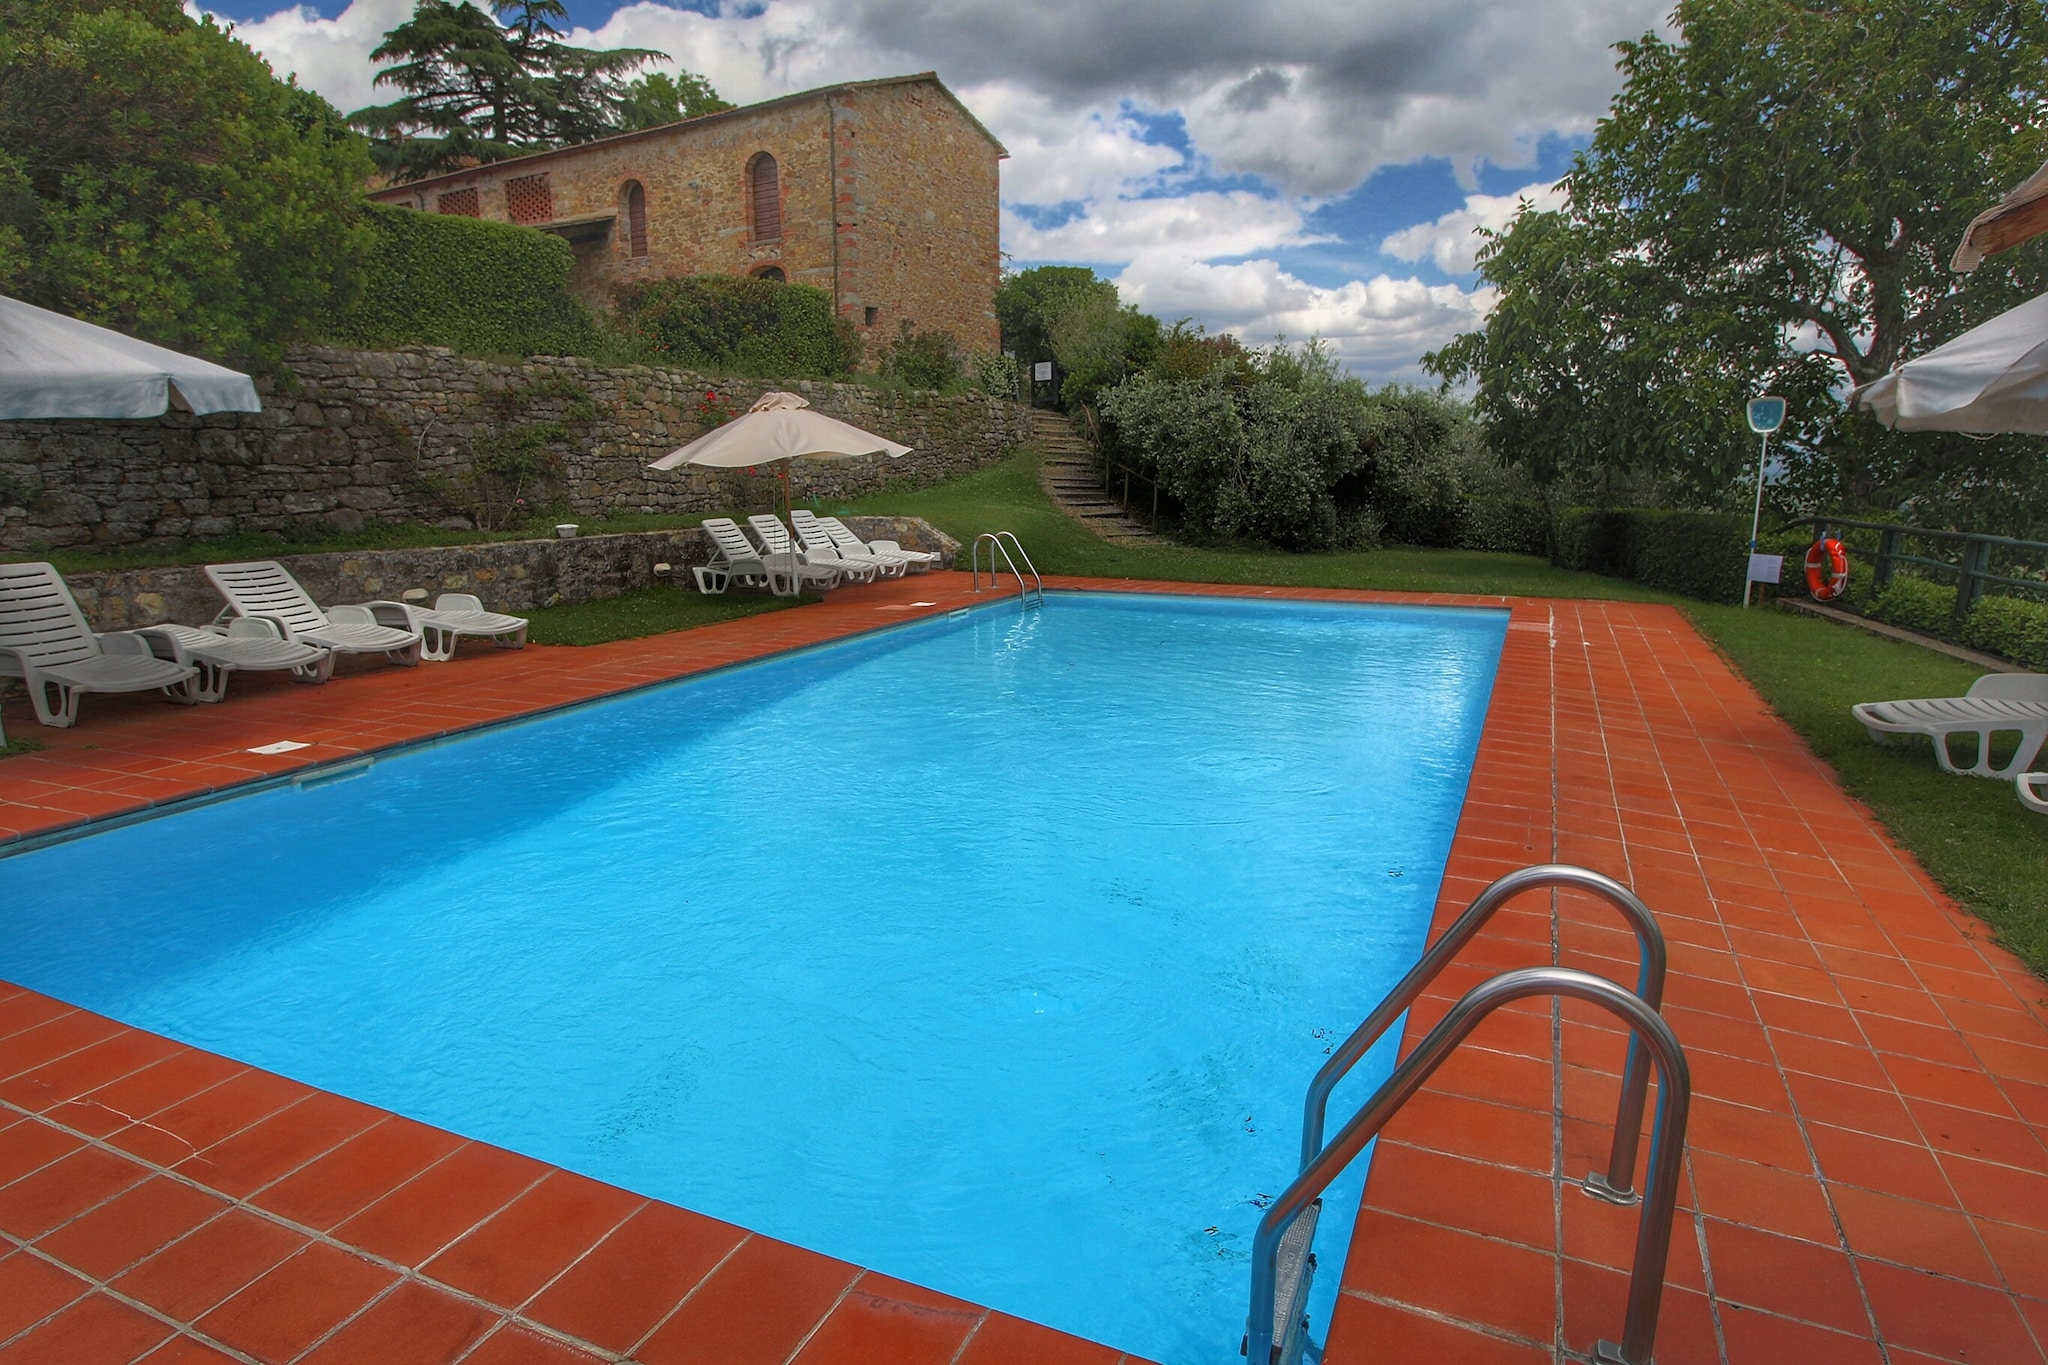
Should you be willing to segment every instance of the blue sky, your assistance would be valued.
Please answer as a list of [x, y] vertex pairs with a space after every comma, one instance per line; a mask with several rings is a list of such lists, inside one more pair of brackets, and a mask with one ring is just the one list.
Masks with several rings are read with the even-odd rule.
[[[1185, 316], [1254, 344], [1319, 335], [1363, 378], [1424, 382], [1419, 356], [1482, 321], [1491, 299], [1471, 269], [1474, 227], [1504, 224], [1523, 195], [1542, 203], [1618, 87], [1610, 44], [1657, 26], [1669, 0], [1127, 0], [1038, 0], [757, 0], [679, 4], [568, 0], [573, 40], [589, 45], [656, 47], [739, 103], [843, 81], [934, 69], [1005, 143], [1003, 245], [1013, 265], [1088, 264], [1116, 282], [1128, 300], [1169, 320]], [[326, 0], [294, 7], [234, 0], [218, 12], [273, 63], [347, 110], [372, 101], [370, 49], [411, 10], [412, 0]]]

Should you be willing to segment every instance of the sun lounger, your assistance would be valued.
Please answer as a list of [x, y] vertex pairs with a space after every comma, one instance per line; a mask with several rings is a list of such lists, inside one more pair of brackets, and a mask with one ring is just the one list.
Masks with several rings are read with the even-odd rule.
[[238, 616], [273, 620], [283, 628], [285, 639], [324, 647], [339, 653], [384, 653], [395, 665], [416, 666], [422, 655], [422, 630], [416, 626], [402, 628], [379, 621], [376, 608], [397, 609], [390, 619], [409, 618], [411, 613], [402, 603], [386, 602], [338, 606], [323, 612], [282, 565], [272, 560], [207, 566], [204, 571], [229, 604], [222, 614], [222, 622]]
[[129, 632], [97, 633], [90, 628], [62, 576], [48, 563], [0, 564], [0, 677], [23, 678], [37, 718], [45, 725], [62, 728], [75, 724], [83, 695], [161, 690], [167, 699], [185, 704], [194, 700], [195, 666], [157, 658], [143, 639]]
[[[1946, 771], [2011, 780], [2028, 769], [2048, 738], [2048, 674], [1988, 674], [1978, 679], [1963, 697], [1862, 703], [1852, 707], [1853, 714], [1880, 743], [1895, 735], [1927, 735], [1933, 742], [1937, 760]], [[1971, 767], [1957, 767], [1949, 751], [1949, 738], [1962, 733], [1977, 736], [1977, 758]], [[1994, 767], [1991, 761], [1991, 736], [2001, 732], [2017, 732], [2020, 741], [2008, 763]]]
[[133, 632], [145, 640], [156, 657], [196, 667], [195, 698], [203, 702], [223, 701], [232, 675], [236, 670], [257, 671], [289, 670], [299, 682], [322, 684], [332, 675], [334, 657], [328, 648], [288, 639], [275, 621], [256, 618], [235, 618], [222, 627], [203, 628], [173, 624], [140, 628]]
[[2017, 795], [2024, 806], [2039, 813], [2048, 814], [2048, 773], [2021, 773], [2016, 780]]
[[900, 577], [910, 568], [910, 560], [904, 555], [878, 553], [849, 535], [835, 535], [822, 519], [806, 510], [793, 510], [790, 523], [812, 554], [831, 555], [847, 561], [873, 566], [877, 574], [884, 577]]
[[839, 555], [828, 545], [814, 549], [807, 544], [800, 550], [792, 538], [788, 527], [778, 518], [771, 515], [755, 515], [748, 518], [748, 525], [766, 553], [799, 555], [805, 563], [837, 571], [843, 579], [857, 583], [871, 583], [882, 569], [880, 563], [869, 558], [855, 559]]
[[423, 657], [431, 662], [452, 659], [460, 637], [488, 638], [501, 648], [521, 649], [527, 642], [529, 619], [485, 610], [480, 599], [472, 594], [440, 593], [431, 609], [403, 607], [403, 616], [389, 611], [390, 604], [370, 604], [380, 623], [396, 627], [402, 624], [422, 631]]
[[922, 572], [938, 565], [941, 558], [939, 554], [903, 549], [894, 541], [863, 542], [836, 517], [821, 517], [816, 520], [843, 553], [851, 553], [856, 547], [876, 556], [899, 558], [907, 569]]
[[711, 543], [714, 559], [709, 565], [692, 568], [700, 591], [720, 594], [732, 583], [753, 587], [766, 586], [778, 596], [794, 596], [805, 586], [828, 589], [838, 586], [841, 577], [836, 570], [804, 564], [794, 553], [766, 554], [754, 545], [736, 523], [728, 518], [706, 518], [701, 525]]

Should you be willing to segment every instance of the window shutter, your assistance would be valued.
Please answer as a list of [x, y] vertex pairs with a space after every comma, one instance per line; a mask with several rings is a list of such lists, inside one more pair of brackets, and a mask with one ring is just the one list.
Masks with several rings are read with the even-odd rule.
[[644, 188], [637, 182], [629, 183], [626, 196], [628, 239], [628, 255], [633, 258], [642, 258], [648, 256], [648, 229]]
[[756, 155], [748, 165], [754, 241], [761, 242], [779, 240], [782, 234], [777, 163], [772, 156], [764, 152]]

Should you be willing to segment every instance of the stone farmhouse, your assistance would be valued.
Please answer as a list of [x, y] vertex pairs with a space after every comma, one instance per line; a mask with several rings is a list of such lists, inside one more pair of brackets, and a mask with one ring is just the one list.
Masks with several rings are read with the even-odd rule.
[[999, 343], [992, 299], [999, 282], [998, 165], [1006, 150], [932, 72], [823, 88], [672, 124], [386, 187], [370, 196], [381, 203], [524, 224], [565, 237], [577, 253], [571, 287], [592, 306], [607, 307], [615, 289], [642, 281], [703, 272], [754, 275], [816, 286], [832, 294], [838, 314], [880, 343], [897, 336], [901, 323], [949, 332], [970, 349], [994, 351]]

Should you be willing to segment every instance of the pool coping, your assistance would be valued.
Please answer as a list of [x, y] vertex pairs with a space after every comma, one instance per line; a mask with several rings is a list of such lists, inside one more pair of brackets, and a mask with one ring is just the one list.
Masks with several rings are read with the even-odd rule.
[[[1673, 1023], [1697, 1058], [1702, 1110], [1683, 1203], [1692, 1226], [1675, 1246], [1660, 1361], [1765, 1359], [1757, 1340], [1858, 1359], [2038, 1358], [2048, 1325], [2048, 1230], [2014, 1213], [2013, 1192], [2048, 1191], [2048, 1009], [2036, 980], [1946, 901], [1673, 609], [1638, 604], [1054, 578], [1058, 589], [1508, 608], [1509, 628], [1435, 927], [1499, 870], [1560, 857], [1631, 872], [1675, 933]], [[638, 1359], [1117, 1361], [1118, 1353], [820, 1257], [113, 1024], [18, 988], [1, 989], [0, 1302], [51, 1303], [48, 1315], [17, 1324], [0, 1308], [0, 1358], [68, 1345], [70, 1359], [371, 1359], [367, 1343], [402, 1327], [452, 1361]], [[1573, 1010], [1527, 1010], [1492, 1022], [1386, 1135], [1355, 1233], [1327, 1356], [1337, 1363], [1375, 1353], [1485, 1360], [1583, 1359], [1592, 1336], [1619, 1334], [1615, 1268], [1626, 1263], [1628, 1219], [1602, 1218], [1574, 1188], [1611, 1099], [1615, 1038]], [[835, 639], [980, 603], [954, 573], [836, 592], [827, 603], [619, 645], [466, 655], [458, 664], [354, 673], [320, 689], [257, 688], [222, 707], [179, 710], [95, 697], [77, 730], [45, 731], [45, 752], [0, 762], [0, 796], [18, 763], [72, 778], [31, 830], [14, 799], [0, 801], [0, 832], [45, 834], [161, 801], [224, 768], [244, 781], [289, 781], [309, 770]], [[1721, 782], [1725, 807], [1689, 814], [1682, 794], [1650, 792], [1641, 762], [1585, 741], [1586, 714], [1655, 746], [1686, 728], [1710, 767], [1797, 788], [1809, 817], [1857, 848], [1868, 896], [1841, 866], [1832, 892], [1939, 964], [1946, 994], [1856, 940], [1856, 924], [1811, 924], [1731, 870], [1817, 877], [1806, 853], [1753, 841], [1749, 863], [1720, 857], [1748, 817], [1735, 783]], [[1616, 930], [1554, 905], [1509, 914], [1445, 981], [1448, 991], [1502, 966], [1563, 959], [1633, 978]], [[504, 1183], [507, 1198], [430, 1248], [397, 1235], [407, 1189], [426, 1199], [441, 1172], [472, 1168]], [[119, 1267], [73, 1265], [145, 1203], [208, 1201], [198, 1230]], [[233, 1224], [281, 1253], [229, 1287], [193, 1288], [206, 1229]], [[222, 738], [263, 724], [320, 736], [304, 761], [248, 764]], [[1758, 1257], [1837, 1288], [1821, 1309], [1740, 1272]], [[1932, 1163], [1890, 1182], [1836, 1166], [1835, 1151]], [[1941, 1005], [1950, 994], [2006, 1033], [1977, 1051]], [[1940, 1105], [1996, 1156], [1921, 1129], [1916, 1105]], [[1871, 1097], [1813, 1089], [1818, 1080], [1886, 1096], [1908, 1117], [1855, 1111]], [[731, 1333], [780, 1322], [796, 1334], [739, 1349]], [[1449, 1003], [1440, 991], [1412, 1012], [1407, 1042]], [[1959, 1304], [2004, 1335], [1956, 1335]], [[1730, 724], [1709, 734], [1685, 718], [1704, 702]], [[1977, 1065], [1978, 1090], [1953, 1077], [1957, 1045]], [[1920, 1025], [1936, 1038], [1877, 1030], [1873, 1021]], [[1856, 1080], [1810, 1075], [1823, 1055]], [[1789, 1227], [1779, 1205], [1823, 1211]], [[631, 1342], [619, 1323], [658, 1318]]]

